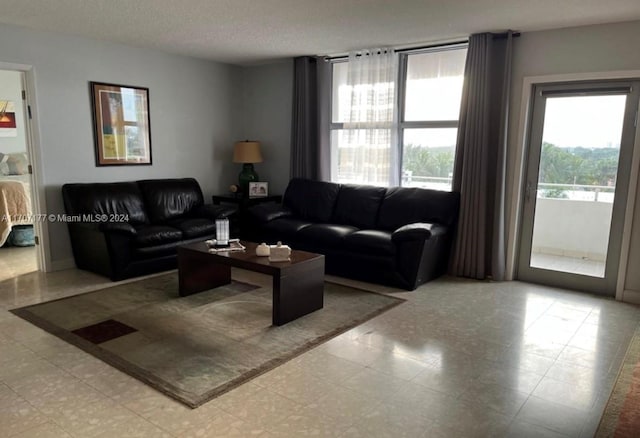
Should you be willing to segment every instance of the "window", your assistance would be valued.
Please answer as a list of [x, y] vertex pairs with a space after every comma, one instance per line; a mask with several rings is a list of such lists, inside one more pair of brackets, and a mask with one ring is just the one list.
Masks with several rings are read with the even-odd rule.
[[[394, 73], [396, 86], [385, 81], [371, 83], [364, 86], [370, 93], [359, 95], [356, 88], [348, 84], [349, 63], [345, 61], [333, 62], [331, 125], [332, 168], [331, 177], [334, 182], [372, 184], [385, 186], [394, 185], [450, 190], [452, 177], [466, 53], [466, 44], [450, 47], [400, 54], [398, 60], [398, 73]], [[375, 122], [354, 124], [351, 116], [354, 110], [365, 114], [364, 118]]]

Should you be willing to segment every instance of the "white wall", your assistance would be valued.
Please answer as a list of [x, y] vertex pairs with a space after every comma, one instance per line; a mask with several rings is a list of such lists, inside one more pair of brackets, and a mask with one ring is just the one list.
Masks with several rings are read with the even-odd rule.
[[23, 103], [21, 94], [22, 86], [20, 72], [0, 70], [0, 100], [8, 100], [14, 102], [16, 123], [16, 137], [0, 137], [0, 153], [26, 152], [25, 127]]
[[[508, 180], [513, 182], [513, 175], [519, 164], [516, 160], [522, 144], [518, 131], [524, 77], [534, 76], [640, 70], [640, 21], [622, 23], [588, 26], [546, 31], [523, 33], [520, 37], [515, 39], [512, 84], [511, 112], [509, 133]], [[626, 283], [640, 287], [640, 271], [636, 268], [640, 263], [640, 251], [632, 251], [629, 256]], [[640, 209], [636, 209], [633, 225], [634, 236], [638, 237], [640, 226]], [[516, 184], [508, 184], [509, 191], [516, 188]], [[640, 153], [637, 149], [634, 153]]]
[[[235, 117], [239, 118], [235, 124], [234, 133], [237, 140], [251, 139], [260, 141], [264, 161], [254, 166], [261, 180], [269, 182], [269, 190], [271, 194], [282, 194], [290, 179], [290, 149], [293, 87], [293, 60], [283, 62], [242, 68], [240, 72], [239, 90], [237, 94], [238, 100], [234, 109]], [[232, 177], [233, 182], [237, 182], [237, 175], [241, 169], [240, 165], [236, 165], [235, 172]]]
[[534, 231], [532, 245], [532, 252], [559, 255], [578, 258], [585, 257], [589, 259], [604, 262], [606, 258], [609, 234], [608, 232], [602, 232], [605, 224], [610, 224], [612, 212], [612, 203], [561, 199], [536, 198]]
[[[63, 209], [60, 191], [62, 184], [70, 182], [95, 182], [133, 180], [143, 178], [196, 177], [207, 197], [229, 184], [222, 169], [229, 166], [229, 160], [220, 158], [219, 150], [233, 144], [232, 101], [235, 97], [237, 67], [117, 44], [35, 31], [19, 27], [0, 25], [0, 62], [32, 65], [34, 72], [43, 165], [41, 179], [46, 189], [47, 213], [61, 213]], [[95, 81], [149, 87], [153, 166], [96, 167], [95, 163], [89, 87], [89, 81]], [[61, 266], [72, 257], [65, 224], [49, 224], [51, 261]]]

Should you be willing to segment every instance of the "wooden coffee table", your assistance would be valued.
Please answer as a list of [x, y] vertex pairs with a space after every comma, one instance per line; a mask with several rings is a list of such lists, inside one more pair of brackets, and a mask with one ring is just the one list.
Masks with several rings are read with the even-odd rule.
[[231, 266], [272, 276], [273, 280], [273, 302], [272, 321], [273, 325], [280, 326], [323, 307], [324, 273], [324, 256], [304, 251], [292, 250], [290, 261], [284, 262], [269, 262], [268, 257], [259, 257], [255, 255], [256, 243], [240, 241], [246, 247], [245, 251], [209, 253], [207, 243], [199, 242], [178, 247], [179, 292], [182, 297], [231, 283]]

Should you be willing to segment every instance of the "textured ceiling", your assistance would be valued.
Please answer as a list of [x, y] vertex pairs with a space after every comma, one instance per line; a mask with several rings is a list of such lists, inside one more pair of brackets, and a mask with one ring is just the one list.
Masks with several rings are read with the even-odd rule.
[[37, 29], [112, 41], [235, 64], [254, 64], [300, 55], [345, 53], [351, 49], [379, 46], [404, 46], [458, 38], [475, 32], [511, 29], [529, 31], [582, 25], [636, 20], [640, 19], [640, 0], [407, 0], [399, 1], [377, 0], [0, 0], [0, 22]]

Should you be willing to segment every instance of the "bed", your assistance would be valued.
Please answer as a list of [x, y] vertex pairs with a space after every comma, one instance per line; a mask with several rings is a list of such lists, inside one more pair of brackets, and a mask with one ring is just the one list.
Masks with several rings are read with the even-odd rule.
[[33, 224], [32, 215], [30, 189], [29, 179], [30, 175], [13, 175], [0, 177], [0, 246], [4, 245], [13, 227], [17, 225], [29, 225]]

